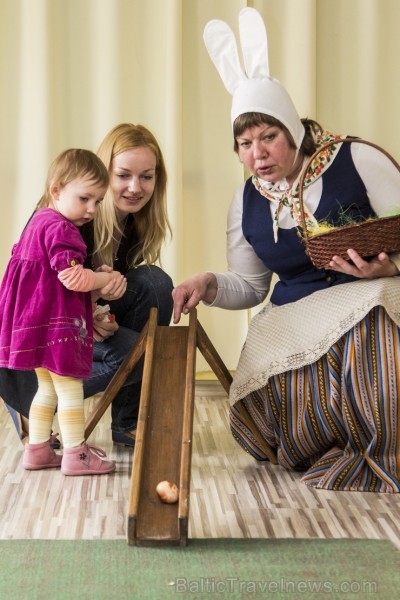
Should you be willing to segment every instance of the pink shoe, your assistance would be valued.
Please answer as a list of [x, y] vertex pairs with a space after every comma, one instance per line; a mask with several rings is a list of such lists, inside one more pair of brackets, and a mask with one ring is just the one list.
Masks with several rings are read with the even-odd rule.
[[74, 476], [85, 475], [97, 475], [115, 472], [116, 466], [114, 461], [102, 460], [107, 455], [102, 449], [85, 443], [76, 448], [64, 448], [61, 469], [62, 474]]
[[50, 445], [50, 440], [37, 444], [26, 443], [23, 459], [23, 467], [28, 470], [37, 470], [51, 468], [60, 468], [62, 460], [62, 455], [58, 455]]

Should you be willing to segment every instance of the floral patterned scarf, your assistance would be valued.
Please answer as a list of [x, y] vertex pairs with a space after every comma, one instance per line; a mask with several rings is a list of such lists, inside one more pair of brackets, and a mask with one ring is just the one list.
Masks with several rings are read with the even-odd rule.
[[[252, 178], [252, 182], [259, 193], [271, 201], [278, 201], [279, 203], [274, 215], [273, 222], [274, 239], [276, 243], [278, 238], [279, 217], [283, 207], [289, 207], [291, 216], [299, 227], [302, 227], [302, 216], [299, 198], [298, 194], [301, 172], [290, 189], [286, 179], [273, 183], [267, 182], [254, 176]], [[303, 187], [306, 187], [318, 179], [330, 165], [340, 148], [336, 145], [333, 145], [320, 152], [314, 159], [308, 169], [304, 181]], [[343, 136], [335, 135], [328, 131], [324, 130], [316, 134], [316, 140], [317, 149], [330, 142], [337, 140], [338, 142], [344, 139]], [[313, 227], [319, 227], [313, 215], [304, 207], [304, 212], [306, 225], [307, 229]], [[303, 167], [308, 161], [309, 157], [305, 157]]]

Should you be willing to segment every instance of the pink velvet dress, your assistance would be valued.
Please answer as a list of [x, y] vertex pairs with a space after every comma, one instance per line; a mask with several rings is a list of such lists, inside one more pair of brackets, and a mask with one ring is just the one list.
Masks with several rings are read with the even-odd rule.
[[78, 228], [57, 212], [46, 208], [36, 212], [24, 231], [18, 243], [14, 245], [11, 258], [6, 269], [0, 289], [0, 366], [12, 369], [29, 370], [39, 367], [43, 367], [56, 374], [78, 378], [89, 377], [92, 367], [93, 343], [93, 323], [91, 297], [91, 292], [75, 292], [64, 287], [58, 279], [59, 272], [76, 264], [83, 264], [86, 254], [86, 248]]

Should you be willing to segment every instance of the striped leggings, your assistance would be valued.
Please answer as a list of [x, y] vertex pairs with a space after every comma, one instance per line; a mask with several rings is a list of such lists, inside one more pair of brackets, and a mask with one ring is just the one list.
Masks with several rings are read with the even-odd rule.
[[29, 442], [34, 445], [49, 440], [55, 411], [58, 405], [58, 418], [64, 448], [79, 447], [84, 441], [84, 426], [83, 383], [81, 379], [58, 375], [43, 368], [36, 368], [36, 372], [38, 383], [38, 389], [30, 407], [29, 418]]

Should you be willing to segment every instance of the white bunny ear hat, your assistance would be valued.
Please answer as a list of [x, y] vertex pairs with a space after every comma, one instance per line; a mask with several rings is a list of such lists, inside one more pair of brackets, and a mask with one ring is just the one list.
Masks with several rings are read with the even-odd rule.
[[239, 14], [239, 32], [245, 71], [241, 67], [236, 41], [233, 32], [225, 22], [220, 20], [213, 20], [208, 22], [204, 30], [204, 41], [210, 57], [215, 65], [226, 88], [233, 97], [231, 112], [231, 119], [232, 125], [237, 117], [244, 113], [255, 112], [269, 115], [277, 119], [288, 128], [299, 150], [304, 134], [304, 128], [289, 94], [278, 80], [270, 77], [269, 72], [267, 37], [265, 26], [261, 16], [257, 10], [248, 7], [241, 10]]

